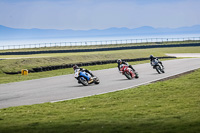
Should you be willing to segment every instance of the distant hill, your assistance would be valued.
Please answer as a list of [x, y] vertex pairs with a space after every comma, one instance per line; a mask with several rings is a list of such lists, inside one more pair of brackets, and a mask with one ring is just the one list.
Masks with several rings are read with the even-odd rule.
[[200, 34], [200, 25], [197, 25], [189, 27], [171, 28], [154, 28], [149, 26], [145, 26], [137, 28], [132, 29], [126, 28], [115, 28], [115, 27], [102, 30], [95, 29], [89, 30], [72, 30], [68, 29], [64, 30], [46, 29], [21, 29], [11, 28], [0, 25], [0, 39], [24, 39], [43, 38], [52, 38], [71, 37], [85, 37], [104, 36], [115, 36], [136, 35], [155, 35], [174, 34]]

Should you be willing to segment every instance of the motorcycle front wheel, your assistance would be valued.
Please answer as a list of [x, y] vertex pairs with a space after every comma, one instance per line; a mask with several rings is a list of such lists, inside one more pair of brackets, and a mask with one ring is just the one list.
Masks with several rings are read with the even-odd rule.
[[161, 71], [161, 68], [158, 64], [158, 66], [156, 66], [156, 70], [160, 75]]
[[132, 77], [130, 73], [126, 72], [124, 74], [128, 79], [132, 79]]
[[86, 78], [84, 77], [79, 77], [78, 79], [82, 85], [83, 84], [84, 86], [88, 86], [88, 82]]

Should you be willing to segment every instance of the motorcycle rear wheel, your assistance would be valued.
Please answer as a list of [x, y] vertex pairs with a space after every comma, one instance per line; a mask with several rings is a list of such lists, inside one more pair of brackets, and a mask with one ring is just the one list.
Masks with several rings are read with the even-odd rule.
[[163, 71], [162, 69], [162, 73], [165, 73], [164, 69]]
[[137, 72], [135, 72], [136, 77], [135, 75], [135, 77], [136, 79], [140, 77], [139, 76]]
[[98, 78], [96, 77], [95, 76], [94, 82], [95, 84], [99, 84], [100, 82]]

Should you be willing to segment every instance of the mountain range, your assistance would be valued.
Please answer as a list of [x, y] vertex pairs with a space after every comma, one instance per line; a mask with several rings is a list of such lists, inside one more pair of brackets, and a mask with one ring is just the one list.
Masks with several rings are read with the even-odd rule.
[[117, 28], [115, 27], [101, 30], [97, 29], [87, 30], [74, 30], [68, 29], [64, 30], [48, 29], [35, 29], [37, 28], [31, 29], [23, 29], [11, 28], [4, 26], [0, 25], [0, 39], [27, 39], [46, 38], [54, 38], [73, 37], [86, 37], [105, 36], [124, 36], [128, 35], [132, 36], [137, 35], [158, 35], [184, 34], [200, 34], [200, 25], [197, 25], [189, 27], [171, 28], [154, 28], [149, 26], [145, 26], [137, 28], [130, 29], [128, 28]]

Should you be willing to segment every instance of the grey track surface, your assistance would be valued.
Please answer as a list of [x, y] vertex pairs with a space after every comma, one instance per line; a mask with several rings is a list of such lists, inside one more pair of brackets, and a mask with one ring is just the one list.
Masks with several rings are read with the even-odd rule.
[[5, 108], [13, 106], [28, 105], [43, 103], [48, 102], [52, 102], [73, 99], [83, 97], [100, 94], [126, 89], [134, 87], [141, 85], [150, 83], [157, 80], [175, 75], [188, 71], [200, 68], [200, 58], [188, 58], [186, 59], [179, 59], [173, 60], [163, 61], [165, 68], [166, 73], [162, 74], [158, 74], [150, 65], [149, 63], [141, 64], [133, 66], [139, 74], [140, 78], [138, 79], [128, 80], [125, 76], [120, 74], [117, 68], [108, 69], [95, 71], [93, 73], [98, 76], [101, 82], [99, 85], [93, 84], [89, 86], [83, 86], [77, 83], [77, 81], [74, 77], [73, 74], [40, 79], [26, 81], [4, 84], [0, 84], [0, 108]]
[[171, 54], [167, 54], [165, 55], [170, 56], [183, 57], [200, 57], [200, 53], [172, 53]]

